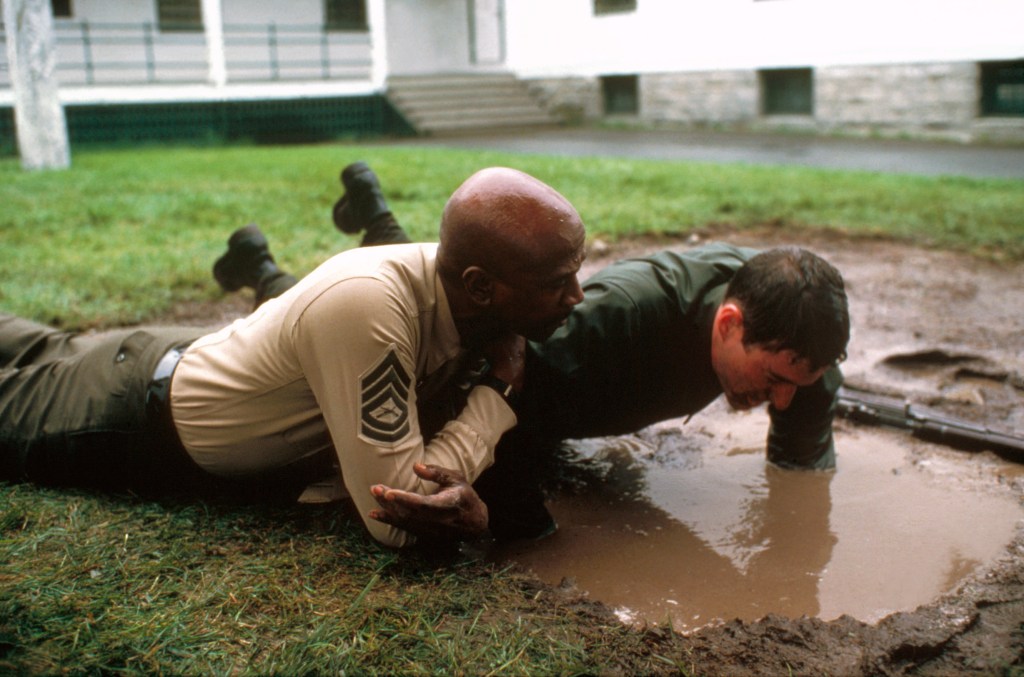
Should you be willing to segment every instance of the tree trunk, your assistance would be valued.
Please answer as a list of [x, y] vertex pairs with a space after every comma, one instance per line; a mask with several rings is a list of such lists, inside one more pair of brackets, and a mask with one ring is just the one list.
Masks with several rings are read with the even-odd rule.
[[22, 166], [31, 170], [67, 168], [70, 164], [67, 127], [56, 78], [56, 54], [50, 0], [3, 0], [3, 17], [5, 26], [9, 69], [15, 105], [14, 111], [18, 145]]

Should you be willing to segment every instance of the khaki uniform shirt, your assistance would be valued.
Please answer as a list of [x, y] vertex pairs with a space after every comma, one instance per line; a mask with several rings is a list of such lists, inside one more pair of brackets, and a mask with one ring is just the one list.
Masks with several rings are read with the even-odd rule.
[[369, 488], [378, 483], [423, 494], [433, 493], [437, 486], [419, 479], [411, 468], [416, 461], [459, 470], [472, 483], [493, 460], [494, 448], [502, 434], [517, 423], [515, 415], [499, 394], [487, 387], [473, 387], [464, 410], [427, 444], [421, 435], [418, 419], [416, 386], [461, 355], [460, 341], [436, 267], [436, 243], [359, 248], [334, 256], [281, 296], [266, 303], [249, 316], [190, 345], [174, 373], [171, 392], [172, 414], [183, 445], [198, 464], [216, 475], [238, 475], [280, 467], [332, 446], [339, 460], [343, 482], [374, 538], [396, 547], [410, 542], [409, 534], [365, 517], [376, 505]]

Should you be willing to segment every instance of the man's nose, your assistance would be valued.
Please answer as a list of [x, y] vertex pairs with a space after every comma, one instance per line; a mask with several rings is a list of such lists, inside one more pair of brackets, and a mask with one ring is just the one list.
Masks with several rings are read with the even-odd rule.
[[571, 284], [569, 286], [563, 299], [566, 305], [573, 307], [578, 304], [583, 300], [584, 296], [581, 286], [579, 282], [578, 276], [573, 276]]
[[796, 386], [788, 384], [778, 385], [773, 387], [770, 394], [770, 398], [772, 405], [776, 410], [783, 411], [790, 405], [796, 392]]

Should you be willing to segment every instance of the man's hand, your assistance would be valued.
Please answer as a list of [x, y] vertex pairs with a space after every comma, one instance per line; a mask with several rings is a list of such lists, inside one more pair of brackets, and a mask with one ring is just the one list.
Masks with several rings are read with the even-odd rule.
[[379, 484], [371, 487], [371, 492], [380, 507], [371, 511], [368, 517], [419, 535], [440, 540], [450, 540], [476, 538], [486, 533], [488, 525], [488, 508], [476, 492], [459, 472], [432, 465], [414, 464], [414, 471], [421, 478], [437, 483], [440, 487], [437, 492], [428, 496], [391, 488]]

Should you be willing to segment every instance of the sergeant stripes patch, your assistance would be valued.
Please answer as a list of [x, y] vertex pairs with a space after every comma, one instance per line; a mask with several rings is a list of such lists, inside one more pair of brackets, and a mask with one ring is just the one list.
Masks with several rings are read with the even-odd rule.
[[412, 380], [399, 359], [393, 344], [385, 355], [361, 377], [361, 435], [370, 441], [382, 443], [397, 443], [409, 433], [409, 389]]

